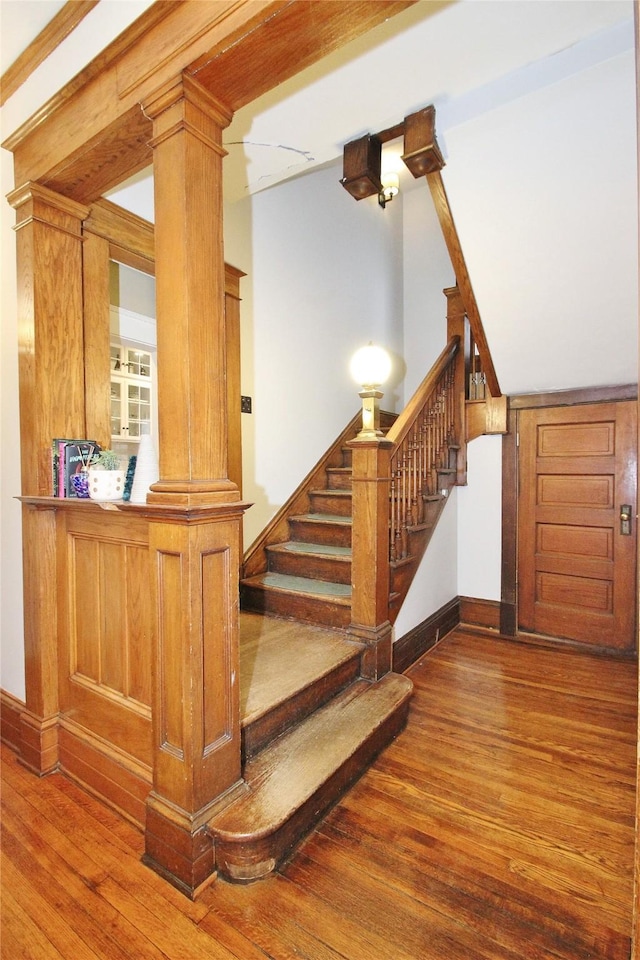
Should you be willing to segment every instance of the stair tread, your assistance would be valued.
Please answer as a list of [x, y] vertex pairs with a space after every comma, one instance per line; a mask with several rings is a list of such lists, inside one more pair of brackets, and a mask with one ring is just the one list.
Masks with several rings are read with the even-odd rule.
[[305, 689], [360, 653], [363, 645], [347, 637], [343, 631], [295, 621], [288, 621], [243, 611], [240, 615], [240, 701], [241, 723], [243, 727], [251, 724], [294, 695]]
[[315, 488], [310, 491], [310, 495], [319, 495], [329, 497], [342, 498], [346, 499], [352, 497], [352, 492], [350, 489], [332, 488]]
[[302, 515], [298, 515], [290, 517], [290, 521], [309, 521], [331, 523], [340, 523], [346, 525], [351, 525], [352, 521], [352, 517], [325, 513], [310, 513]]
[[269, 746], [260, 754], [245, 765], [244, 778], [249, 790], [209, 822], [209, 828], [223, 840], [265, 837], [278, 830], [356, 751], [359, 746], [378, 729], [384, 720], [410, 697], [413, 685], [406, 676], [389, 673], [374, 685], [362, 679], [357, 681], [327, 704]]
[[289, 575], [272, 572], [267, 572], [241, 581], [248, 586], [271, 589], [286, 593], [310, 595], [316, 597], [324, 597], [336, 604], [350, 604], [351, 592], [351, 584], [344, 584]]
[[287, 541], [282, 543], [270, 545], [267, 550], [276, 551], [284, 551], [299, 554], [309, 555], [328, 556], [334, 557], [340, 559], [351, 559], [351, 548], [342, 546], [326, 545], [302, 541]]

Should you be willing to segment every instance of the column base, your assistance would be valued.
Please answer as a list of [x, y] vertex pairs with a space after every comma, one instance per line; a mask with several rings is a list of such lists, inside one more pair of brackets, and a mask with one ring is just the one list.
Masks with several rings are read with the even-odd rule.
[[361, 676], [366, 680], [376, 681], [391, 671], [392, 667], [392, 628], [390, 622], [386, 621], [377, 627], [368, 627], [363, 625], [352, 623], [349, 628], [348, 633], [359, 641], [366, 644], [361, 656]]
[[142, 858], [143, 862], [191, 899], [195, 899], [199, 892], [216, 878], [214, 847], [213, 837], [208, 833], [205, 823], [193, 831], [188, 828], [186, 815], [184, 825], [165, 815], [153, 805], [151, 797], [147, 804], [147, 810], [145, 832], [145, 852]]
[[59, 761], [58, 727], [59, 719], [58, 715], [43, 719], [36, 716], [28, 711], [23, 711], [20, 715], [20, 741], [19, 762], [32, 772], [39, 776], [44, 776], [54, 772], [58, 769]]

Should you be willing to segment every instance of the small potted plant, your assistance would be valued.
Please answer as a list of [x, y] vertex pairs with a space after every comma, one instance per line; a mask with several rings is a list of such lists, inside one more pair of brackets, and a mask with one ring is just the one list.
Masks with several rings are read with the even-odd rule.
[[101, 451], [94, 456], [89, 467], [89, 496], [96, 501], [114, 501], [122, 499], [124, 490], [125, 470], [121, 468], [120, 457], [112, 450], [107, 449]]

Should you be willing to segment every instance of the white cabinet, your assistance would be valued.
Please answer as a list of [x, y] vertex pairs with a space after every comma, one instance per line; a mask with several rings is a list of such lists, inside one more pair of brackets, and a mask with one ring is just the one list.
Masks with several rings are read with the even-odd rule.
[[152, 407], [153, 387], [153, 366], [151, 353], [112, 342], [110, 354], [111, 375], [110, 410], [112, 439], [133, 441], [137, 442], [141, 436], [152, 432], [153, 411]]

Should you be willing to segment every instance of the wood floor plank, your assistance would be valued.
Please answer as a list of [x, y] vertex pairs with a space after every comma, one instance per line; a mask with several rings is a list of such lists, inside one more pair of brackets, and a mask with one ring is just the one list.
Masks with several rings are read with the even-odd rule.
[[3, 960], [65, 960], [65, 956], [60, 954], [55, 948], [41, 928], [17, 902], [9, 890], [3, 891], [0, 917], [2, 924], [2, 934], [1, 947]]
[[[532, 884], [525, 886], [519, 876], [511, 870], [509, 862], [503, 858], [503, 869], [489, 870], [486, 859], [452, 850], [448, 844], [416, 831], [406, 831], [398, 824], [384, 844], [369, 829], [370, 821], [367, 815], [347, 811], [341, 806], [320, 827], [317, 833], [343, 846], [347, 855], [367, 861], [369, 871], [381, 880], [399, 887], [406, 893], [465, 919], [472, 927], [481, 926], [498, 934], [514, 949], [524, 941], [534, 943], [538, 949], [559, 940], [558, 956], [565, 956], [564, 950], [574, 960], [577, 950], [617, 960], [627, 960], [628, 939], [607, 928], [600, 921], [594, 924], [592, 913], [578, 910], [572, 902], [568, 909], [558, 905], [553, 914], [547, 911], [547, 898]], [[389, 871], [390, 850], [393, 850], [393, 873]], [[315, 840], [310, 840], [304, 849], [308, 853]]]
[[[234, 926], [248, 939], [254, 942], [271, 960], [296, 960], [301, 957], [307, 960], [342, 960], [342, 956], [298, 923], [296, 916], [291, 913], [281, 899], [279, 877], [272, 877], [261, 883], [240, 887], [222, 882], [209, 892], [212, 911], [217, 917]], [[213, 932], [212, 918], [207, 917], [202, 924], [203, 928]]]
[[216, 881], [193, 903], [142, 864], [143, 840], [141, 833], [65, 776], [34, 777], [6, 747], [2, 749], [3, 876], [2, 960], [266, 960], [603, 960], [627, 960], [630, 949], [635, 801], [637, 664], [544, 645], [527, 645], [458, 629], [432, 649], [409, 671], [415, 686], [407, 728], [333, 809], [275, 877], [246, 887]]
[[372, 933], [388, 943], [393, 943], [397, 933], [401, 935], [401, 947], [408, 956], [433, 959], [445, 957], [449, 960], [485, 960], [488, 955], [494, 960], [522, 960], [520, 946], [516, 953], [488, 940], [478, 929], [471, 929], [464, 924], [441, 913], [431, 905], [424, 905], [405, 895], [388, 883], [381, 889], [375, 878], [344, 857], [337, 867], [323, 859], [322, 868], [318, 870], [318, 862], [307, 855], [306, 849], [302, 849], [286, 868], [285, 875], [291, 880], [312, 890], [320, 899], [345, 912], [368, 933]]
[[[63, 899], [60, 895], [61, 891], [55, 891], [53, 884], [48, 883], [44, 895], [37, 893], [32, 882], [27, 883], [23, 874], [4, 852], [1, 860], [3, 881], [10, 890], [13, 898], [36, 926], [46, 931], [46, 937], [61, 956], [73, 956], [74, 960], [97, 960], [110, 956], [101, 951], [95, 952], [76, 930], [76, 926], [85, 933], [89, 924], [85, 924], [86, 915], [78, 917], [80, 911], [76, 904], [72, 902], [69, 914], [61, 909]], [[94, 944], [97, 931], [92, 931], [90, 935]]]

